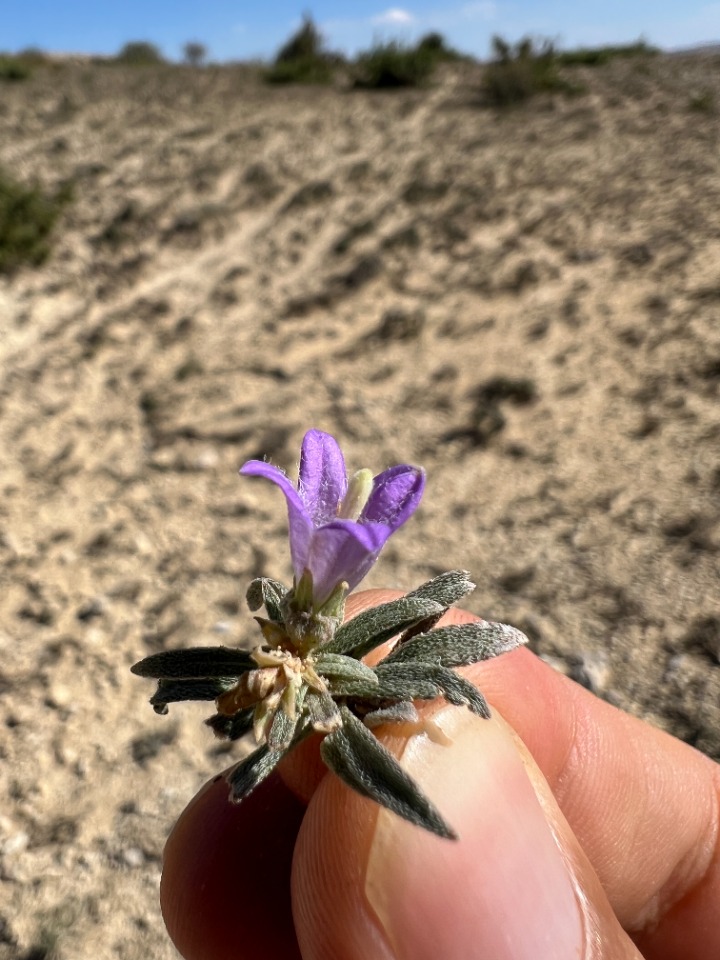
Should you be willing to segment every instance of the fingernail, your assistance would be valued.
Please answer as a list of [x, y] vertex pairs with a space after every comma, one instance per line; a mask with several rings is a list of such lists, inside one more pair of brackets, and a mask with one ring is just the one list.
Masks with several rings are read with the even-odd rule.
[[402, 750], [401, 763], [459, 835], [459, 841], [442, 840], [382, 809], [370, 848], [365, 892], [397, 960], [476, 960], [533, 960], [547, 956], [577, 960], [584, 955], [585, 932], [578, 885], [540, 804], [512, 735], [500, 719], [481, 720], [462, 708], [444, 709], [433, 718], [453, 744], [445, 747], [423, 735], [410, 738]]

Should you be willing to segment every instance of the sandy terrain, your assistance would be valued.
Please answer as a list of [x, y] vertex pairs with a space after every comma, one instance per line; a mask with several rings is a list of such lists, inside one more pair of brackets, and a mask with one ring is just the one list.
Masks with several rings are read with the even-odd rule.
[[289, 576], [283, 498], [236, 474], [245, 458], [265, 455], [292, 471], [303, 431], [312, 424], [337, 434], [353, 467], [418, 462], [429, 470], [427, 501], [392, 544], [368, 582], [408, 588], [444, 568], [467, 567], [479, 582], [471, 609], [524, 628], [538, 653], [599, 694], [720, 758], [720, 124], [717, 113], [689, 110], [690, 97], [710, 88], [720, 104], [720, 62], [661, 58], [651, 63], [619, 63], [584, 77], [590, 90], [577, 98], [540, 100], [502, 117], [478, 104], [476, 67], [450, 70], [427, 90], [386, 95], [335, 90], [268, 89], [245, 70], [58, 68], [0, 90], [0, 163], [26, 180], [75, 181], [75, 193], [47, 265], [0, 280], [0, 694], [0, 960], [173, 958], [156, 902], [163, 839], [195, 789], [230, 760], [200, 722], [209, 709], [189, 704], [158, 718], [146, 704], [153, 687], [128, 673], [132, 661], [170, 646], [255, 640], [241, 597], [252, 575]]

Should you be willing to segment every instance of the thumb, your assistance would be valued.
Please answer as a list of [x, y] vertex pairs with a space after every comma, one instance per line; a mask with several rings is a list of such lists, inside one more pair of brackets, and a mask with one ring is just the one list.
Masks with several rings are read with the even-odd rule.
[[491, 721], [479, 719], [463, 708], [443, 707], [432, 718], [453, 745], [449, 748], [422, 734], [404, 740], [385, 727], [383, 741], [460, 836], [456, 842], [438, 838], [353, 793], [334, 776], [327, 776], [313, 797], [300, 832], [293, 867], [293, 913], [304, 960], [481, 960], [637, 960], [639, 953], [617, 922], [598, 880], [539, 771], [519, 739], [496, 713]]

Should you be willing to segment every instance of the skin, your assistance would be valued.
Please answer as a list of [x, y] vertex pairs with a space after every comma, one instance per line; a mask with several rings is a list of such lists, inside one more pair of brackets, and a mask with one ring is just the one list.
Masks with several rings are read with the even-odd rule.
[[[267, 960], [430, 960], [480, 960], [570, 960], [712, 960], [720, 955], [720, 767], [690, 747], [602, 702], [523, 649], [461, 671], [481, 688], [494, 710], [491, 721], [473, 719], [467, 710], [434, 703], [421, 707], [455, 742], [449, 750], [422, 736], [403, 736], [388, 726], [376, 730], [461, 836], [456, 843], [431, 836], [351, 792], [320, 764], [316, 743], [306, 742], [240, 807], [227, 803], [227, 788], [221, 777], [210, 782], [186, 808], [167, 842], [161, 888], [162, 911], [172, 939], [186, 960], [222, 960], [263, 957]], [[351, 596], [348, 615], [398, 596], [384, 590]], [[450, 623], [475, 619], [461, 611], [451, 611]]]

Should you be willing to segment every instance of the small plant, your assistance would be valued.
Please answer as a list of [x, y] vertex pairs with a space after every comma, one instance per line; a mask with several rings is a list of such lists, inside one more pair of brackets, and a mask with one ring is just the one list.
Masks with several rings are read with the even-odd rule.
[[444, 37], [438, 32], [430, 32], [422, 37], [419, 41], [416, 48], [418, 52], [423, 52], [431, 55], [438, 61], [454, 62], [463, 59], [463, 55], [453, 48], [448, 46]]
[[331, 82], [333, 74], [333, 63], [338, 59], [324, 50], [324, 39], [309, 15], [305, 15], [301, 26], [278, 51], [274, 63], [264, 74], [264, 79], [271, 83], [304, 83], [319, 84]]
[[21, 62], [31, 68], [46, 66], [52, 62], [48, 54], [38, 47], [27, 47], [18, 52], [17, 57]]
[[53, 196], [48, 196], [36, 185], [26, 187], [0, 171], [0, 273], [10, 273], [24, 263], [38, 265], [46, 259], [50, 249], [49, 241], [51, 232], [63, 208], [70, 199], [70, 188], [63, 188]]
[[19, 81], [29, 78], [32, 72], [30, 64], [22, 58], [18, 56], [12, 56], [4, 54], [0, 56], [0, 80], [11, 81]]
[[652, 56], [660, 52], [658, 48], [652, 47], [643, 40], [639, 40], [633, 44], [615, 45], [593, 48], [580, 48], [568, 51], [561, 51], [556, 54], [557, 62], [563, 66], [601, 66], [615, 59], [624, 58]]
[[494, 59], [485, 69], [482, 81], [482, 91], [486, 101], [495, 106], [506, 107], [521, 103], [541, 92], [562, 90], [569, 93], [573, 88], [559, 75], [557, 55], [551, 41], [525, 38], [513, 45], [498, 36], [493, 36], [492, 43]]
[[145, 41], [132, 41], [125, 44], [118, 53], [116, 59], [120, 63], [135, 66], [158, 65], [166, 62], [159, 49], [155, 44]]
[[368, 51], [358, 56], [354, 66], [354, 87], [366, 89], [388, 89], [420, 85], [428, 79], [441, 58], [433, 40], [430, 45], [419, 44], [413, 47], [406, 46], [396, 41], [391, 41], [386, 43], [376, 45]]
[[190, 41], [185, 44], [183, 48], [184, 62], [193, 67], [199, 67], [203, 65], [207, 58], [207, 48], [204, 44], [194, 41]]
[[[170, 704], [190, 700], [215, 701], [215, 711], [206, 722], [218, 738], [234, 741], [253, 731], [257, 746], [226, 773], [230, 801], [240, 804], [275, 769], [283, 757], [311, 735], [321, 736], [320, 754], [326, 766], [346, 785], [414, 824], [449, 840], [458, 835], [373, 733], [376, 728], [392, 723], [406, 735], [437, 735], [433, 719], [419, 713], [416, 703], [441, 698], [482, 718], [490, 718], [490, 708], [478, 689], [453, 669], [500, 655], [523, 645], [528, 638], [511, 626], [483, 621], [435, 627], [449, 608], [475, 588], [465, 570], [440, 574], [403, 597], [364, 612], [344, 624], [345, 598], [370, 570], [386, 542], [415, 513], [424, 492], [425, 476], [422, 469], [402, 463], [375, 476], [366, 468], [348, 477], [344, 457], [334, 437], [312, 429], [303, 440], [297, 486], [279, 469], [261, 460], [251, 460], [240, 469], [243, 475], [263, 478], [279, 487], [286, 499], [294, 580], [291, 589], [263, 576], [251, 582], [245, 598], [252, 613], [264, 606], [266, 616], [255, 616], [262, 638], [252, 651], [228, 647], [201, 647], [153, 653], [132, 667], [134, 674], [158, 681], [150, 703], [158, 714], [166, 714]], [[380, 663], [369, 667], [362, 658], [395, 637], [394, 647]]]
[[688, 104], [688, 108], [691, 112], [706, 114], [713, 114], [716, 108], [715, 99], [711, 90], [706, 90], [695, 92], [689, 97]]

